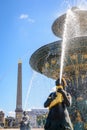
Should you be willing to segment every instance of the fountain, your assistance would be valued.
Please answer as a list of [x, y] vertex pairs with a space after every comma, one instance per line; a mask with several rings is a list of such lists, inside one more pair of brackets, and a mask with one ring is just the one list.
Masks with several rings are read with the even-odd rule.
[[[29, 62], [32, 68], [33, 69], [38, 72], [46, 76], [55, 80], [58, 78], [62, 77], [63, 75], [66, 79], [69, 87], [67, 89], [71, 94], [73, 98], [73, 103], [72, 107], [70, 111], [73, 122], [75, 119], [74, 114], [77, 109], [80, 113], [84, 122], [86, 123], [87, 121], [87, 93], [86, 89], [87, 83], [87, 10], [80, 10], [79, 8], [75, 7], [72, 8], [66, 13], [65, 13], [55, 20], [52, 26], [52, 30], [54, 34], [62, 39], [63, 40], [56, 41], [43, 46], [34, 52], [31, 57]], [[60, 75], [61, 72], [61, 76]]]

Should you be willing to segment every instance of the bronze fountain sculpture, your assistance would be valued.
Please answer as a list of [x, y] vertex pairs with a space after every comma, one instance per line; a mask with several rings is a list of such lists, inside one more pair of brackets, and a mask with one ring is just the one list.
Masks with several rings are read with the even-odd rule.
[[[73, 105], [71, 111], [71, 115], [73, 115], [72, 113], [73, 113], [77, 110], [79, 110], [85, 123], [86, 121], [87, 123], [87, 98], [86, 100], [87, 94], [87, 71], [87, 10], [82, 10], [76, 7], [74, 7], [70, 10], [75, 14], [75, 18], [77, 22], [78, 23], [73, 24], [73, 19], [71, 15], [71, 22], [66, 26], [69, 28], [68, 32], [68, 36], [67, 43], [68, 49], [66, 49], [64, 60], [63, 73], [66, 79], [70, 79], [68, 81], [69, 88], [68, 91], [72, 93], [71, 94], [73, 98]], [[62, 45], [64, 29], [64, 25], [67, 15], [67, 13], [65, 13], [55, 20], [52, 26], [52, 30], [55, 35], [61, 38], [61, 40], [56, 41], [43, 46], [34, 52], [31, 57], [29, 61], [29, 63], [34, 70], [50, 78], [55, 79], [59, 78], [60, 72], [60, 63], [61, 59]], [[78, 32], [76, 34], [77, 29], [76, 26], [79, 26]], [[72, 117], [72, 121], [74, 118], [75, 117]]]

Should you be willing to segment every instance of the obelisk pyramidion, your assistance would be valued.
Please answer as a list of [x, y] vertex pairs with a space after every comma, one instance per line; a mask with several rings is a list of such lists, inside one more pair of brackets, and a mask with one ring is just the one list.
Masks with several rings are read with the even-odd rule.
[[22, 63], [21, 58], [18, 62], [18, 73], [17, 77], [18, 75], [17, 80], [17, 91], [16, 104], [16, 111], [15, 109], [16, 115], [16, 120], [19, 124], [20, 120], [21, 122], [23, 110], [22, 109]]

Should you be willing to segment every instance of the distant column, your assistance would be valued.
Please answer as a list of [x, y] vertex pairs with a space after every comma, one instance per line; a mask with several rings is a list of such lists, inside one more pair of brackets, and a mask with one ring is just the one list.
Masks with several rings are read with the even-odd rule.
[[18, 62], [18, 71], [17, 84], [17, 93], [16, 104], [16, 108], [15, 113], [16, 111], [16, 120], [19, 124], [20, 120], [21, 122], [23, 110], [22, 109], [22, 62], [20, 59]]

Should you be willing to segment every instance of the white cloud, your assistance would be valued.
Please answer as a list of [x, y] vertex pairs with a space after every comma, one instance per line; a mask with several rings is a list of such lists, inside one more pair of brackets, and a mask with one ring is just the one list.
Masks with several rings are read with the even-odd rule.
[[8, 116], [15, 117], [15, 112], [14, 111], [10, 111], [9, 113], [8, 111]]
[[29, 17], [29, 15], [27, 14], [21, 14], [19, 17], [19, 19], [28, 19]]
[[34, 19], [31, 19], [28, 14], [21, 14], [19, 17], [19, 19], [23, 20], [27, 20], [29, 22], [34, 23], [35, 22]]

